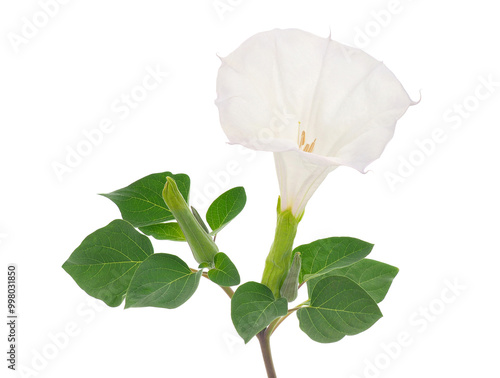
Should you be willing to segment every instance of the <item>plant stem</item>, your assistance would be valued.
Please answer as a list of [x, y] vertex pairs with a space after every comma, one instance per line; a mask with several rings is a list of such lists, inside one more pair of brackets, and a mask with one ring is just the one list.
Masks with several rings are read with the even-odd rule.
[[[231, 300], [233, 296], [234, 294], [234, 290], [229, 287], [222, 286], [218, 285], [228, 296]], [[204, 277], [208, 279], [209, 279], [208, 274], [205, 272], [203, 272], [202, 275]], [[191, 268], [190, 268], [192, 272], [196, 273], [198, 270]]]
[[230, 287], [222, 286], [219, 285], [222, 289], [229, 297], [231, 300], [232, 296], [233, 298], [234, 292]]
[[289, 271], [292, 261], [292, 256], [293, 242], [296, 235], [299, 220], [293, 216], [292, 211], [288, 209], [278, 213], [275, 237], [269, 253], [266, 259], [265, 266], [261, 283], [270, 288], [276, 298], [281, 298], [280, 289]]
[[271, 352], [270, 343], [270, 334], [266, 333], [267, 329], [264, 329], [257, 335], [260, 345], [268, 377], [269, 378], [275, 378], [277, 377], [274, 366]]
[[275, 319], [275, 320], [270, 323], [266, 330], [266, 334], [268, 334], [269, 339], [271, 336], [280, 324], [288, 317], [294, 312], [298, 310], [302, 307], [309, 304], [310, 303], [309, 298], [308, 300], [304, 302], [289, 310], [288, 311], [286, 315]]

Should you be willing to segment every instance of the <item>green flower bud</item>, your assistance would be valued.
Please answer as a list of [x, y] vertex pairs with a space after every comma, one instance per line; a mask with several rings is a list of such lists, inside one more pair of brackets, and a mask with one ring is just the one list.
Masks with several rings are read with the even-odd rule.
[[192, 206], [191, 205], [191, 210], [193, 215], [198, 222], [200, 224], [207, 234], [211, 233], [203, 220], [196, 209]]
[[298, 293], [299, 279], [299, 275], [301, 267], [301, 257], [298, 251], [294, 256], [291, 267], [285, 280], [282, 286], [281, 285], [280, 293], [282, 297], [286, 298], [288, 302], [294, 301], [297, 297]]
[[163, 190], [162, 195], [165, 202], [171, 212], [177, 221], [192, 251], [194, 257], [197, 262], [201, 264], [206, 263], [213, 265], [214, 257], [219, 251], [217, 246], [210, 235], [207, 233], [196, 219], [180, 192], [175, 182], [171, 177], [167, 177], [167, 181]]

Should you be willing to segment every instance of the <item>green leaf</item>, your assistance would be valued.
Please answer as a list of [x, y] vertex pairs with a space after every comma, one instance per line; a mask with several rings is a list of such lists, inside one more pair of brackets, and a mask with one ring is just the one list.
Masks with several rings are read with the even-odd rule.
[[332, 276], [321, 279], [314, 287], [309, 306], [298, 309], [297, 314], [301, 328], [312, 340], [322, 343], [327, 343], [339, 341], [346, 335], [355, 335], [371, 327], [382, 315], [376, 303], [364, 289], [348, 278], [339, 276]]
[[391, 285], [393, 280], [398, 273], [399, 269], [395, 267], [378, 261], [367, 259], [363, 259], [356, 263], [344, 268], [332, 270], [327, 275], [312, 279], [307, 282], [309, 296], [311, 294], [316, 283], [324, 277], [327, 276], [343, 276], [349, 278], [360, 286], [379, 304], [385, 297]]
[[221, 286], [232, 286], [240, 284], [240, 277], [236, 267], [225, 253], [220, 252], [215, 255], [214, 262], [215, 268], [208, 270], [208, 278], [212, 281]]
[[197, 288], [203, 271], [192, 272], [185, 262], [177, 256], [163, 253], [158, 253], [151, 256], [140, 265], [134, 275], [126, 296], [126, 301], [125, 308], [136, 307], [155, 307], [171, 309], [178, 307], [184, 303], [193, 295]]
[[187, 203], [189, 194], [190, 180], [188, 176], [184, 174], [177, 174], [175, 175], [170, 172], [163, 172], [149, 175], [133, 183], [126, 187], [107, 194], [100, 194], [108, 198], [117, 205], [121, 213], [123, 219], [129, 222], [136, 227], [141, 227], [173, 220], [174, 218], [165, 203], [162, 196], [162, 192], [165, 185], [167, 176], [172, 177], [175, 181]]
[[254, 282], [248, 282], [238, 287], [231, 301], [231, 317], [234, 325], [239, 335], [243, 338], [246, 344], [254, 336], [269, 325], [274, 319], [287, 314], [287, 300], [284, 298], [275, 299], [271, 290], [266, 286], [262, 284]]
[[163, 223], [140, 227], [139, 226], [139, 230], [145, 234], [153, 237], [158, 240], [187, 241], [178, 223], [174, 222], [170, 222], [168, 223]]
[[212, 230], [212, 234], [216, 234], [240, 213], [243, 209], [246, 203], [246, 194], [243, 187], [236, 187], [227, 191], [217, 198], [210, 206], [207, 212], [206, 217], [208, 223]]
[[294, 252], [301, 252], [302, 263], [300, 279], [302, 283], [310, 279], [327, 273], [334, 269], [342, 268], [355, 263], [365, 257], [371, 252], [373, 245], [358, 239], [347, 237], [330, 237], [332, 238], [321, 239], [308, 244], [297, 247]]
[[109, 224], [86, 237], [81, 244], [70, 256], [62, 267], [87, 294], [102, 300], [111, 307], [119, 306], [122, 302], [133, 275], [139, 265], [153, 253], [153, 247], [149, 238], [139, 232], [128, 222], [121, 220], [114, 220]]

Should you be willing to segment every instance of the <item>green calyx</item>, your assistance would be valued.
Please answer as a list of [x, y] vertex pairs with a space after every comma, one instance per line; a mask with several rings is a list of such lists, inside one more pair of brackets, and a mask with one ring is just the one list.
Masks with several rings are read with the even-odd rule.
[[290, 270], [292, 262], [292, 256], [293, 242], [296, 235], [298, 224], [300, 220], [293, 215], [290, 209], [282, 211], [278, 211], [277, 224], [275, 234], [275, 238], [270, 251], [266, 260], [265, 267], [262, 279], [263, 284], [270, 288], [276, 298], [281, 298], [280, 290]]
[[181, 194], [174, 179], [167, 177], [167, 181], [164, 187], [162, 194], [165, 203], [177, 221], [192, 251], [194, 257], [197, 262], [201, 264], [206, 263], [213, 265], [215, 255], [219, 252], [217, 246], [210, 235], [204, 230], [191, 211], [188, 205]]
[[292, 302], [296, 299], [298, 295], [299, 277], [301, 266], [301, 256], [300, 252], [296, 252], [294, 256], [290, 269], [285, 279], [285, 280], [280, 289], [280, 293], [282, 297], [286, 298], [288, 302]]

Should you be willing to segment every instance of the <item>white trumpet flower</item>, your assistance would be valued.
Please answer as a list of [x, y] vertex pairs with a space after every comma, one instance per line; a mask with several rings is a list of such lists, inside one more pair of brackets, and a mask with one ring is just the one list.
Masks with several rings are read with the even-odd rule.
[[351, 167], [363, 172], [369, 164], [378, 158], [393, 135], [396, 122], [413, 103], [395, 76], [384, 64], [358, 49], [296, 29], [276, 30], [256, 34], [247, 40], [231, 54], [224, 58], [217, 77], [217, 101], [221, 124], [230, 142], [258, 150], [273, 151], [280, 188], [281, 212], [290, 209], [295, 217], [300, 218], [309, 199], [328, 174], [337, 167], [342, 165]]

